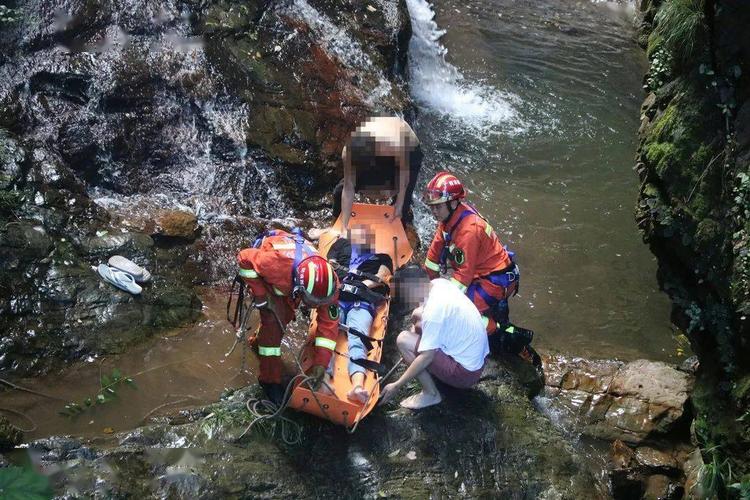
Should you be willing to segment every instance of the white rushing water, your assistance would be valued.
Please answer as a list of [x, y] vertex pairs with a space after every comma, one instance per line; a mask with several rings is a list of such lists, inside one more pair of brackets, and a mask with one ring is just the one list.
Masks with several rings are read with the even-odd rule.
[[411, 19], [413, 32], [409, 47], [409, 73], [411, 94], [417, 103], [428, 110], [442, 115], [449, 119], [474, 128], [492, 132], [515, 133], [521, 132], [525, 128], [513, 106], [514, 96], [484, 84], [469, 81], [460, 70], [446, 60], [447, 50], [439, 41], [446, 31], [440, 29], [434, 19], [435, 13], [431, 4], [425, 0], [406, 0]]

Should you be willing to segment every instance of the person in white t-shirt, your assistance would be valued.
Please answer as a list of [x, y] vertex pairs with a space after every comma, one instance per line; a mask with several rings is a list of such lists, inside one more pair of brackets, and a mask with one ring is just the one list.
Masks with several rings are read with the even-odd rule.
[[439, 278], [430, 282], [425, 272], [417, 267], [403, 271], [401, 288], [411, 303], [424, 302], [424, 306], [416, 308], [412, 317], [414, 324], [411, 330], [401, 332], [397, 339], [397, 345], [408, 367], [399, 379], [383, 388], [381, 392], [381, 404], [394, 397], [398, 390], [416, 377], [422, 386], [422, 391], [401, 401], [400, 406], [411, 409], [418, 409], [440, 403], [442, 398], [432, 378], [436, 377], [446, 384], [459, 388], [470, 388], [479, 381], [489, 349], [488, 340], [480, 313], [471, 301], [456, 287], [447, 280]]

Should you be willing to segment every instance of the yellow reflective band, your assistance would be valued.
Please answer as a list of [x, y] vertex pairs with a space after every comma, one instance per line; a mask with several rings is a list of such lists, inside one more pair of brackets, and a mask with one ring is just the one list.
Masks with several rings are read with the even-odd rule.
[[334, 340], [328, 339], [324, 337], [316, 337], [315, 342], [315, 346], [318, 347], [322, 347], [328, 349], [332, 351], [335, 350], [336, 346], [336, 342]]
[[280, 296], [284, 296], [285, 294], [275, 286], [272, 287], [275, 294]]
[[258, 346], [258, 354], [261, 356], [277, 356], [277, 357], [281, 356], [281, 347], [276, 347]]
[[508, 333], [514, 333], [515, 330], [513, 325], [512, 325], [507, 328], [506, 328], [505, 332]]
[[276, 250], [292, 250], [296, 248], [296, 247], [295, 243], [275, 243], [277, 244], [272, 244], [272, 248]]
[[316, 274], [315, 269], [313, 262], [309, 262], [307, 267], [308, 269], [309, 274], [308, 278], [307, 293], [312, 294], [315, 282], [315, 278]]
[[425, 266], [426, 268], [436, 272], [440, 272], [440, 268], [438, 264], [428, 259], [425, 259]]
[[328, 289], [327, 296], [330, 297], [333, 293], [333, 288], [334, 284], [333, 277], [333, 272], [331, 267], [329, 265], [328, 270]]
[[239, 273], [240, 276], [244, 278], [251, 278], [249, 279], [257, 278], [259, 277], [258, 273], [255, 270], [251, 269], [244, 269], [240, 268]]
[[493, 228], [488, 224], [486, 224], [485, 229], [486, 234], [489, 236], [491, 236]]
[[467, 288], [468, 287], [464, 285], [459, 281], [452, 277], [450, 281], [455, 285], [463, 292], [465, 292]]
[[483, 324], [486, 330], [486, 328], [489, 323], [490, 319], [488, 316], [484, 316], [483, 314], [482, 318]]

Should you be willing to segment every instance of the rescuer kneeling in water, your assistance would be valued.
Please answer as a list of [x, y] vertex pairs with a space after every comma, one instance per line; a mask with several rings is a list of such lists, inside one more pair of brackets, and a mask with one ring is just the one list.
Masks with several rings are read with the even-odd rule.
[[439, 172], [427, 185], [423, 199], [439, 223], [426, 257], [424, 266], [431, 278], [444, 275], [470, 299], [482, 315], [486, 330], [490, 337], [490, 345], [493, 352], [500, 350], [517, 354], [528, 362], [539, 365], [542, 361], [530, 345], [533, 335], [531, 331], [512, 325], [509, 320], [508, 299], [517, 293], [520, 276], [519, 269], [514, 260], [514, 254], [504, 247], [491, 226], [473, 207], [463, 201], [466, 195], [463, 185], [458, 178], [447, 172]]
[[445, 279], [439, 278], [430, 282], [426, 272], [414, 265], [399, 272], [399, 293], [408, 307], [422, 303], [421, 307], [416, 308], [412, 316], [415, 325], [409, 330], [402, 331], [397, 338], [397, 346], [408, 367], [398, 380], [385, 386], [381, 391], [381, 404], [389, 401], [410, 380], [417, 378], [423, 388], [420, 392], [401, 401], [400, 406], [411, 409], [418, 409], [440, 403], [442, 399], [432, 376], [455, 388], [469, 388], [478, 383], [489, 351], [488, 339], [479, 312], [470, 300], [457, 288]]
[[285, 327], [294, 317], [296, 309], [301, 306], [317, 309], [317, 327], [313, 363], [308, 375], [315, 378], [314, 389], [322, 381], [336, 344], [338, 333], [338, 308], [336, 304], [338, 280], [329, 262], [318, 254], [317, 250], [297, 232], [291, 234], [281, 230], [265, 232], [252, 247], [241, 250], [238, 255], [239, 273], [254, 295], [254, 306], [260, 311], [261, 327], [258, 336], [253, 342], [260, 360], [259, 382], [269, 399], [278, 405], [282, 403], [285, 389], [282, 385], [281, 341]]
[[[375, 236], [367, 226], [353, 225], [349, 231], [350, 239], [340, 238], [334, 242], [327, 254], [328, 259], [334, 266], [341, 282], [339, 301], [340, 320], [348, 327], [348, 350], [349, 362], [348, 367], [353, 389], [346, 395], [349, 399], [365, 403], [369, 397], [369, 393], [364, 387], [366, 368], [356, 362], [367, 359], [367, 351], [366, 344], [377, 308], [386, 300], [389, 289], [387, 281], [393, 272], [393, 263], [389, 254], [375, 253]], [[328, 370], [333, 370], [333, 362]]]

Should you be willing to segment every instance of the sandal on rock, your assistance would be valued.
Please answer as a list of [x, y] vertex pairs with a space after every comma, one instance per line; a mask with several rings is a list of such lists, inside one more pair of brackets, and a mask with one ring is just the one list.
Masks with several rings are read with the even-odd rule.
[[134, 277], [131, 275], [118, 269], [112, 268], [104, 264], [100, 264], [97, 268], [97, 271], [103, 280], [122, 290], [126, 291], [132, 294], [137, 295], [141, 293], [142, 289], [135, 281]]
[[151, 274], [145, 269], [139, 266], [132, 261], [120, 255], [115, 255], [110, 258], [108, 262], [109, 266], [129, 274], [139, 283], [145, 283], [151, 280]]

